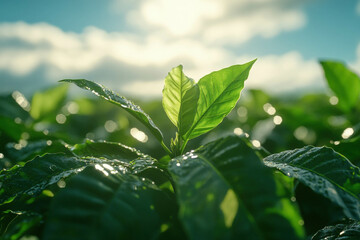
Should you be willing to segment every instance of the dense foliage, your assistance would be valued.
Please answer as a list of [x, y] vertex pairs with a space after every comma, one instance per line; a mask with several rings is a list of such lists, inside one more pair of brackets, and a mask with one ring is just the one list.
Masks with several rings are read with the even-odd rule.
[[[242, 65], [235, 65], [206, 75], [197, 82], [185, 75], [181, 65], [172, 69], [165, 79], [162, 101], [142, 102], [142, 107], [97, 83], [82, 79], [67, 79], [54, 88], [35, 93], [30, 102], [19, 91], [0, 97], [0, 171], [0, 239], [307, 239], [360, 239], [360, 103], [360, 78], [339, 62], [321, 61], [325, 78], [334, 95], [311, 94], [298, 98], [273, 97], [260, 90], [249, 90], [238, 100], [255, 60]], [[68, 83], [72, 83], [104, 99], [68, 97]]]

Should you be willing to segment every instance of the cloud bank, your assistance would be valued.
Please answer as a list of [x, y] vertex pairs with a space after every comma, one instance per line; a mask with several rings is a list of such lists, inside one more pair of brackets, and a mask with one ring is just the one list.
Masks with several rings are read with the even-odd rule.
[[134, 1], [114, 0], [113, 4], [121, 9], [127, 9], [124, 13], [129, 25], [137, 27], [140, 32], [108, 32], [98, 28], [89, 26], [80, 33], [66, 32], [55, 26], [45, 23], [28, 24], [24, 22], [0, 23], [0, 80], [12, 89], [3, 88], [1, 92], [18, 89], [27, 85], [26, 91], [34, 91], [41, 84], [55, 84], [57, 80], [65, 78], [85, 78], [99, 82], [123, 93], [152, 96], [160, 96], [163, 85], [163, 80], [172, 67], [182, 64], [187, 75], [197, 80], [207, 73], [230, 65], [243, 63], [258, 57], [246, 85], [247, 88], [252, 87], [260, 88], [270, 92], [277, 93], [313, 87], [314, 89], [323, 87], [322, 73], [317, 63], [303, 58], [299, 52], [293, 51], [280, 55], [254, 56], [234, 54], [230, 47], [239, 46], [256, 37], [271, 38], [284, 31], [293, 31], [306, 25], [306, 17], [298, 6], [285, 0], [248, 0], [244, 1], [186, 0], [180, 1], [170, 0]]

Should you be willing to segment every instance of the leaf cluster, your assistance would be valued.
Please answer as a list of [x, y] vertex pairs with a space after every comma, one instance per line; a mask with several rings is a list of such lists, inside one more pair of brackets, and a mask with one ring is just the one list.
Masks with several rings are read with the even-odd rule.
[[[321, 62], [329, 85], [339, 100], [338, 106], [329, 104], [327, 95], [309, 95], [294, 103], [290, 100], [285, 103], [258, 90], [251, 90], [239, 106], [238, 100], [255, 60], [241, 65], [236, 65], [208, 74], [196, 82], [185, 75], [181, 65], [172, 69], [166, 77], [162, 103], [164, 112], [159, 112], [159, 102], [146, 106], [154, 119], [135, 103], [97, 83], [83, 79], [67, 79], [61, 81], [74, 84], [119, 107], [115, 110], [107, 104], [87, 99], [80, 99], [66, 103], [67, 84], [35, 94], [30, 104], [21, 93], [15, 92], [10, 96], [1, 98], [0, 112], [1, 162], [3, 169], [0, 173], [0, 235], [2, 239], [25, 239], [29, 236], [42, 239], [307, 239], [358, 239], [360, 235], [360, 180], [359, 153], [356, 149], [359, 143], [359, 92], [356, 87], [350, 89], [347, 84], [360, 84], [360, 78], [339, 62]], [[166, 114], [174, 127], [158, 127], [155, 123]], [[101, 139], [103, 135], [106, 140], [82, 140], [89, 129]], [[99, 130], [99, 122], [102, 118], [106, 120], [104, 127], [108, 135]], [[330, 143], [345, 128], [343, 140]], [[324, 122], [334, 116], [342, 123]], [[141, 125], [124, 116], [124, 111], [136, 119]], [[274, 120], [281, 115], [283, 123]], [[166, 139], [171, 137], [170, 145], [166, 145]], [[225, 134], [230, 131], [236, 134]]]

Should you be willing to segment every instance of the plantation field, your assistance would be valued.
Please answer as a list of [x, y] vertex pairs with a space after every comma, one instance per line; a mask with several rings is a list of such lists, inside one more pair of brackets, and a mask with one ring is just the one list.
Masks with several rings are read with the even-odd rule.
[[[65, 79], [52, 88], [38, 91], [29, 100], [18, 90], [0, 97], [0, 239], [231, 239], [360, 239], [360, 78], [342, 63], [329, 61], [319, 62], [324, 71], [324, 80], [329, 85], [328, 94], [315, 93], [292, 97], [272, 96], [261, 90], [246, 88], [246, 82], [251, 80], [251, 69], [257, 67], [256, 60], [210, 73], [196, 82], [185, 75], [181, 65], [173, 68], [164, 80], [163, 100], [128, 99], [101, 85], [101, 79], [97, 79], [97, 83], [83, 79]], [[69, 94], [69, 87], [86, 89], [81, 96]]]

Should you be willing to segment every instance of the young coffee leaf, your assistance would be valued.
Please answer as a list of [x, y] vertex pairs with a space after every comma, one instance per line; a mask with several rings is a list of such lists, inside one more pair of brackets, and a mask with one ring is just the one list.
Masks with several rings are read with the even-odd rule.
[[96, 95], [99, 96], [107, 101], [115, 104], [121, 107], [145, 125], [158, 140], [161, 143], [163, 143], [163, 136], [159, 128], [155, 125], [150, 116], [145, 113], [140, 107], [136, 105], [132, 102], [121, 96], [109, 89], [108, 89], [100, 84], [88, 80], [82, 79], [66, 79], [59, 81], [62, 82], [75, 83], [79, 87], [90, 91]]
[[189, 129], [193, 122], [195, 116], [197, 103], [199, 94], [199, 90], [196, 84], [193, 79], [187, 77], [183, 72], [183, 66], [179, 65], [171, 70], [165, 79], [165, 85], [163, 91], [163, 97], [162, 101], [163, 107], [167, 115], [171, 121], [178, 129], [180, 135], [184, 134]]
[[331, 61], [320, 61], [327, 81], [330, 88], [335, 93], [339, 100], [339, 104], [344, 110], [348, 111], [357, 104], [359, 104], [360, 88], [360, 77], [346, 67], [343, 63], [339, 62]]
[[277, 154], [273, 154], [265, 158], [264, 162], [267, 166], [278, 169], [288, 176], [296, 178], [302, 183], [310, 188], [315, 192], [327, 198], [342, 208], [345, 215], [350, 218], [356, 219], [360, 219], [360, 169], [351, 163], [343, 156], [333, 151], [331, 148], [306, 146], [304, 148], [281, 152]]
[[324, 239], [334, 240], [338, 239], [339, 240], [349, 240], [360, 239], [360, 222], [356, 221], [349, 221], [348, 223], [338, 224], [334, 226], [327, 226], [319, 231], [310, 239], [315, 240], [326, 240]]
[[173, 177], [175, 185], [176, 195], [180, 207], [179, 216], [188, 234], [190, 239], [301, 239], [304, 233], [300, 226], [292, 226], [291, 222], [300, 220], [299, 216], [293, 215], [294, 219], [289, 219], [281, 210], [292, 208], [291, 204], [283, 206], [283, 199], [277, 195], [277, 188], [271, 171], [265, 167], [253, 149], [249, 146], [245, 139], [233, 136], [217, 140], [189, 153], [171, 160], [169, 164], [169, 171]]
[[124, 174], [104, 168], [94, 167], [89, 167], [81, 173], [71, 179], [65, 189], [56, 196], [50, 209], [49, 217], [46, 223], [43, 239], [47, 240], [66, 239], [70, 240], [85, 239], [158, 239], [161, 231], [161, 226], [165, 220], [160, 214], [161, 212], [169, 214], [158, 209], [170, 204], [165, 200], [169, 200], [166, 194], [149, 181], [130, 174]]
[[244, 82], [248, 77], [250, 69], [256, 60], [252, 61], [242, 65], [235, 65], [209, 74], [200, 79], [198, 83], [200, 93], [195, 117], [192, 125], [185, 135], [183, 139], [191, 139], [201, 135], [211, 130], [221, 123], [223, 119], [235, 106], [240, 96], [240, 93], [244, 86]]

